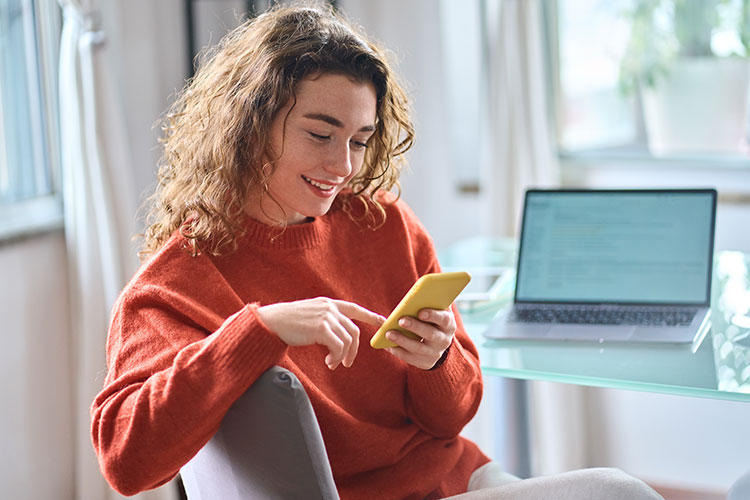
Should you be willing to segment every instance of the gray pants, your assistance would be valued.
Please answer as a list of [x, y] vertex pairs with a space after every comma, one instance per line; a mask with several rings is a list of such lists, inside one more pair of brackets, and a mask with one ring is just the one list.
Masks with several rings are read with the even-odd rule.
[[595, 468], [578, 470], [547, 476], [538, 477], [522, 480], [502, 470], [498, 463], [491, 462], [473, 472], [467, 493], [449, 497], [452, 500], [664, 500], [661, 496], [642, 481], [614, 468]]

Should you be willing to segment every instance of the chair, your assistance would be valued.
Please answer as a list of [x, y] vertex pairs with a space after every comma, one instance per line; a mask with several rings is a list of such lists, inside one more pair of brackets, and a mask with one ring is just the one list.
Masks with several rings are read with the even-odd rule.
[[189, 463], [182, 468], [180, 474], [189, 500], [222, 500], [263, 498], [339, 500], [338, 495], [317, 420], [307, 394], [296, 376], [286, 369], [276, 366], [266, 372], [230, 407], [217, 432]]
[[735, 481], [728, 492], [727, 496], [727, 500], [745, 500], [750, 499], [750, 471], [748, 471]]

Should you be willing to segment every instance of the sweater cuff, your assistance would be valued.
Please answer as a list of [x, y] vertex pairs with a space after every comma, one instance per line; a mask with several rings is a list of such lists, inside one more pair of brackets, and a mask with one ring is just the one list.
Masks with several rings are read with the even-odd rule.
[[443, 351], [443, 352], [441, 356], [438, 360], [429, 370], [429, 371], [433, 371], [440, 367], [440, 366], [444, 364], [445, 360], [447, 357], [451, 347], [452, 343]]
[[217, 371], [225, 373], [234, 379], [247, 381], [243, 390], [250, 386], [259, 376], [269, 368], [279, 363], [285, 354], [288, 346], [272, 332], [268, 328], [260, 319], [257, 313], [258, 304], [247, 304], [241, 310], [231, 317], [212, 335], [216, 354], [216, 365]]
[[409, 366], [408, 383], [410, 387], [438, 397], [454, 397], [457, 392], [465, 391], [466, 387], [481, 377], [478, 360], [469, 352], [462, 347], [461, 343], [455, 339], [441, 358], [431, 370], [424, 370]]

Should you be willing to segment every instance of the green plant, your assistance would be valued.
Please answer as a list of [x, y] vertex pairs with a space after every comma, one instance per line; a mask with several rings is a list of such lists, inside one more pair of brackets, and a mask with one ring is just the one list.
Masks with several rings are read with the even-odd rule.
[[[679, 57], [716, 57], [712, 47], [712, 38], [718, 29], [730, 29], [736, 32], [743, 48], [742, 53], [737, 52], [732, 55], [743, 57], [750, 57], [750, 0], [634, 0], [633, 7], [624, 13], [631, 25], [631, 36], [620, 66], [620, 88], [623, 93], [630, 94], [640, 87], [653, 87], [659, 79], [667, 75], [672, 61]], [[733, 16], [719, 16], [721, 7], [734, 8]]]
[[684, 57], [709, 57], [714, 55], [711, 46], [711, 40], [714, 29], [719, 25], [719, 16], [717, 10], [720, 0], [674, 0], [674, 16], [674, 34], [677, 41], [677, 54]]
[[740, 31], [739, 36], [745, 50], [745, 55], [750, 57], [750, 0], [742, 0], [742, 9], [740, 19]]
[[660, 7], [660, 2], [645, 0], [636, 0], [631, 10], [627, 11], [624, 15], [631, 21], [631, 36], [620, 66], [620, 89], [625, 94], [631, 94], [642, 84], [653, 86], [658, 77], [668, 72], [664, 63], [666, 56], [666, 43], [661, 30], [657, 29], [655, 20], [657, 11]]

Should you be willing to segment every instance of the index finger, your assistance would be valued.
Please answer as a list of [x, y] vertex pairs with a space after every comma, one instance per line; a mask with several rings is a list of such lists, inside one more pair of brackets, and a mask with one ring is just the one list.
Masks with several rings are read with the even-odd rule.
[[379, 326], [384, 323], [386, 318], [357, 304], [341, 300], [334, 300], [334, 301], [344, 315], [352, 319], [358, 320], [372, 325]]

